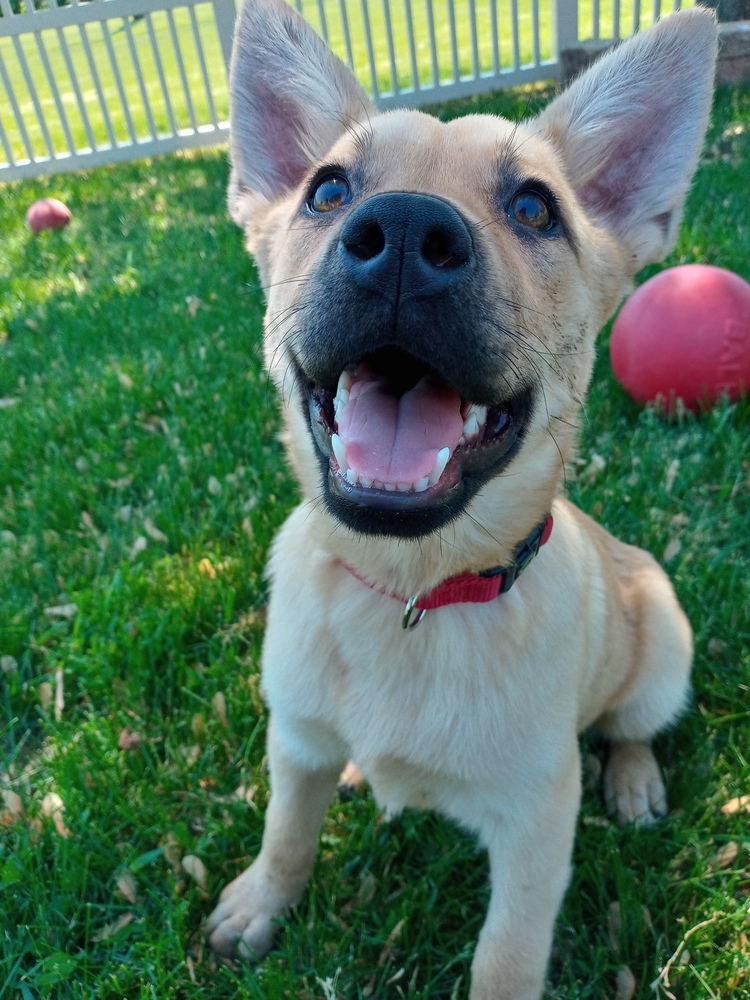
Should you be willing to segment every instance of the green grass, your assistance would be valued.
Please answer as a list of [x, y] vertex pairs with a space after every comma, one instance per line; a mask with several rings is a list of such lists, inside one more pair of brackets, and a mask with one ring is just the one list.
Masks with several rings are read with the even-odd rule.
[[[331, 805], [311, 889], [281, 931], [278, 949], [256, 969], [216, 962], [204, 943], [202, 925], [220, 888], [258, 852], [268, 786], [263, 762], [265, 721], [257, 680], [265, 595], [262, 573], [270, 539], [296, 497], [276, 436], [279, 422], [258, 355], [262, 306], [254, 271], [224, 210], [225, 155], [210, 151], [3, 187], [0, 199], [0, 718], [0, 917], [0, 996], [11, 998], [289, 998], [368, 997], [444, 1000], [463, 997], [486, 896], [486, 864], [471, 839], [437, 817], [411, 812], [387, 824], [369, 797]], [[614, 998], [617, 969], [630, 966], [641, 998], [687, 932], [700, 923], [669, 980], [678, 1000], [750, 998], [750, 837], [747, 812], [722, 813], [726, 801], [750, 792], [750, 564], [747, 529], [750, 506], [749, 402], [667, 422], [630, 401], [609, 375], [605, 332], [583, 430], [580, 472], [568, 492], [622, 538], [647, 546], [664, 560], [696, 630], [695, 700], [684, 720], [658, 743], [674, 811], [658, 828], [639, 831], [609, 826], [593, 788], [585, 796], [570, 892], [558, 921], [549, 981], [550, 998]], [[740, 88], [723, 90], [673, 263], [702, 260], [730, 267], [750, 280], [750, 93]], [[69, 228], [32, 237], [22, 222], [28, 203], [46, 194], [61, 197], [75, 213]], [[445, 107], [442, 113], [493, 108], [517, 116], [549, 95], [537, 89]], [[198, 856], [207, 869], [207, 894], [181, 868], [184, 855]], [[588, 475], [593, 452], [605, 459], [604, 472]], [[733, 861], [717, 854], [731, 842], [738, 848]], [[621, 930], [612, 929], [613, 904], [619, 904]], [[72, 604], [68, 617], [46, 610]], [[53, 793], [65, 807], [55, 818]]]

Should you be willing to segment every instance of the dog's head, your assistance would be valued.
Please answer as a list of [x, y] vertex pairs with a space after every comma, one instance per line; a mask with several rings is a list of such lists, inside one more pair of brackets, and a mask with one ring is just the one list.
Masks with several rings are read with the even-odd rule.
[[675, 15], [607, 55], [533, 120], [516, 125], [494, 116], [471, 116], [444, 123], [417, 111], [376, 112], [350, 72], [283, 0], [246, 0], [238, 20], [231, 76], [231, 213], [245, 229], [267, 297], [266, 363], [286, 402], [289, 450], [307, 497], [323, 496], [330, 515], [357, 534], [426, 538], [467, 511], [489, 534], [513, 542], [547, 512], [574, 441], [576, 416], [590, 377], [597, 332], [615, 308], [638, 269], [665, 256], [675, 241], [686, 189], [697, 160], [709, 110], [716, 42], [713, 15], [698, 8]]

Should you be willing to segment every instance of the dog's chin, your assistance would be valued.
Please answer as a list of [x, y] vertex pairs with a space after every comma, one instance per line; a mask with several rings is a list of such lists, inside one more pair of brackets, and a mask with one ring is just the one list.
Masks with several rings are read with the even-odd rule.
[[[338, 521], [356, 533], [415, 539], [434, 533], [460, 517], [473, 497], [492, 479], [503, 474], [520, 450], [532, 415], [533, 395], [529, 387], [516, 391], [511, 397], [484, 404], [461, 399], [448, 380], [401, 352], [396, 353], [397, 371], [382, 375], [394, 361], [393, 353], [382, 352], [348, 368], [354, 375], [342, 373], [337, 386], [319, 384], [306, 377], [302, 368], [298, 366], [298, 383], [304, 395], [312, 435], [319, 457], [324, 497], [328, 511]], [[383, 481], [376, 478], [380, 473], [356, 471], [347, 459], [347, 446], [339, 435], [339, 418], [342, 414], [342, 395], [349, 399], [348, 388], [365, 366], [381, 382], [387, 378], [387, 397], [399, 399], [399, 392], [417, 391], [420, 380], [427, 379], [434, 390], [453, 401], [458, 427], [458, 440], [439, 449], [433, 469], [420, 469], [421, 475], [410, 482]]]

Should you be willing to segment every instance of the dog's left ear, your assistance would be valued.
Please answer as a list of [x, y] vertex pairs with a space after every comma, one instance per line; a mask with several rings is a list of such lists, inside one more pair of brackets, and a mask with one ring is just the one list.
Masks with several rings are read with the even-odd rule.
[[698, 160], [710, 110], [717, 45], [717, 30], [713, 12], [697, 7], [674, 14], [605, 55], [547, 107], [532, 124], [551, 140], [562, 156], [567, 176], [583, 205], [617, 237], [631, 255], [633, 274], [645, 265], [661, 260], [673, 247], [677, 237], [685, 195]]

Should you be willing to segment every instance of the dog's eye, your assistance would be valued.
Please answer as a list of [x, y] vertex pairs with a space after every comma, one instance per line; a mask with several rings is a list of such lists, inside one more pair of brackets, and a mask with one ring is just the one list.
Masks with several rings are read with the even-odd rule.
[[537, 230], [545, 230], [550, 228], [554, 221], [553, 210], [545, 197], [536, 191], [530, 190], [525, 190], [516, 194], [510, 202], [509, 213], [520, 225]]
[[351, 200], [351, 191], [348, 181], [342, 176], [335, 173], [322, 179], [314, 188], [308, 202], [309, 208], [315, 212], [329, 212], [339, 208]]

